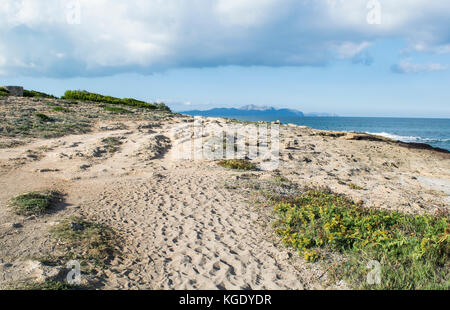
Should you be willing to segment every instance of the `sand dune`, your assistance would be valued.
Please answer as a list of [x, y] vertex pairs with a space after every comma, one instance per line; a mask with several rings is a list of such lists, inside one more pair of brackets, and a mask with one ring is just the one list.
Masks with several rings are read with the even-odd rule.
[[[270, 211], [252, 204], [244, 191], [231, 191], [223, 184], [240, 173], [218, 167], [214, 161], [177, 160], [172, 156], [174, 139], [170, 134], [173, 127], [187, 120], [183, 116], [160, 124], [135, 121], [125, 122], [126, 128], [113, 128], [110, 123], [98, 124], [99, 129], [92, 133], [45, 140], [36, 140], [20, 147], [0, 149], [1, 178], [0, 183], [0, 285], [31, 276], [33, 257], [52, 252], [53, 245], [48, 235], [48, 229], [69, 215], [83, 216], [108, 225], [118, 232], [122, 240], [121, 251], [100, 274], [102, 285], [98, 288], [117, 289], [305, 289], [348, 288], [346, 283], [329, 281], [326, 271], [318, 264], [307, 263], [295, 253], [282, 246], [270, 227]], [[427, 150], [412, 150], [384, 142], [351, 140], [341, 136], [320, 135], [312, 129], [283, 125], [281, 140], [281, 165], [277, 172], [300, 185], [309, 184], [326, 185], [339, 192], [364, 201], [368, 206], [396, 209], [406, 212], [431, 212], [448, 207], [448, 193], [432, 184], [446, 184], [450, 178], [450, 166], [448, 156]], [[64, 203], [59, 210], [44, 217], [21, 217], [13, 214], [7, 207], [8, 199], [16, 194], [49, 188], [58, 189], [66, 194]], [[253, 177], [262, 179], [271, 175], [270, 171], [253, 171]], [[109, 150], [104, 139], [113, 137], [118, 149]], [[445, 181], [423, 184], [419, 177], [428, 177]], [[357, 184], [360, 189], [351, 189], [348, 184]]]

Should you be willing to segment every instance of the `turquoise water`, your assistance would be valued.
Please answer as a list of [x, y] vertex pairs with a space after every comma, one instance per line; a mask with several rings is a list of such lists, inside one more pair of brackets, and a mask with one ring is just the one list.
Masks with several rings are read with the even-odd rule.
[[[406, 142], [424, 143], [450, 151], [450, 119], [400, 118], [359, 117], [305, 117], [301, 118], [291, 118], [279, 119], [283, 123], [292, 123], [306, 126], [317, 129], [347, 131], [365, 132], [379, 135]], [[244, 120], [255, 121], [259, 120], [266, 121], [272, 121], [268, 119], [254, 119], [248, 118], [244, 119], [237, 117], [237, 119]]]

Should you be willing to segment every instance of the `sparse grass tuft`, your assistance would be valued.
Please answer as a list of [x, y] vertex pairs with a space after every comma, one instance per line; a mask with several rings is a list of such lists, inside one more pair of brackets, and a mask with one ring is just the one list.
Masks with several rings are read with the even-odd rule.
[[114, 137], [108, 137], [101, 140], [105, 148], [109, 153], [113, 153], [118, 151], [119, 150], [119, 146], [123, 144], [123, 143], [120, 138]]
[[219, 165], [226, 168], [237, 170], [248, 170], [248, 171], [257, 169], [256, 165], [249, 161], [244, 159], [232, 159], [230, 160], [222, 160], [218, 162], [218, 166]]
[[114, 245], [117, 244], [117, 237], [114, 231], [107, 226], [93, 222], [86, 221], [78, 217], [72, 217], [65, 220], [60, 224], [54, 227], [51, 231], [52, 236], [58, 239], [64, 247], [65, 254], [64, 259], [75, 259], [80, 261], [82, 265], [91, 264], [98, 266], [104, 266], [110, 258], [114, 255], [115, 251]]
[[46, 280], [48, 281], [40, 282], [22, 282], [16, 283], [10, 286], [10, 289], [15, 290], [69, 290], [82, 289], [83, 287], [79, 285], [73, 285], [69, 284], [66, 282], [54, 280]]
[[358, 190], [364, 190], [364, 188], [357, 185], [353, 183], [349, 183], [348, 185], [351, 189]]
[[41, 192], [32, 192], [16, 196], [11, 199], [10, 206], [18, 215], [41, 215], [47, 212], [55, 203], [60, 201], [62, 194], [57, 191], [45, 191]]
[[134, 113], [131, 111], [123, 108], [117, 107], [105, 106], [102, 108], [106, 111], [114, 113], [123, 114], [127, 114]]
[[7, 118], [4, 124], [0, 125], [0, 135], [8, 137], [25, 137], [48, 138], [52, 138], [59, 137], [70, 134], [77, 134], [86, 133], [90, 131], [92, 123], [84, 117], [74, 113], [66, 113], [56, 116], [50, 117], [42, 113], [36, 113], [32, 111], [25, 111], [13, 118]]
[[55, 106], [52, 110], [52, 111], [59, 112], [71, 112], [71, 110], [70, 109], [59, 106]]
[[[336, 268], [336, 277], [348, 279], [355, 286], [361, 288], [392, 289], [449, 289], [450, 251], [450, 228], [448, 215], [438, 217], [426, 215], [420, 216], [407, 215], [399, 213], [368, 209], [354, 203], [345, 197], [326, 191], [311, 189], [296, 197], [290, 197], [289, 203], [279, 202], [275, 204], [274, 209], [279, 219], [275, 222], [276, 231], [286, 245], [294, 248], [308, 260], [313, 261], [326, 258], [328, 253], [336, 252], [344, 256], [344, 262]], [[366, 265], [371, 259], [381, 263], [381, 283], [371, 287], [366, 280], [368, 270]]]

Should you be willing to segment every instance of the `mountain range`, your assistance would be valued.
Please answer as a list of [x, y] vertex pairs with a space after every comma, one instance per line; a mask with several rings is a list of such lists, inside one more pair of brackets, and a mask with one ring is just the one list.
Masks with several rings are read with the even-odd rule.
[[273, 121], [284, 118], [318, 117], [333, 117], [337, 116], [336, 114], [322, 113], [304, 113], [294, 109], [278, 108], [267, 106], [248, 105], [238, 108], [215, 108], [207, 110], [193, 110], [180, 112], [180, 113], [193, 116], [216, 117], [234, 118], [244, 120], [252, 120]]

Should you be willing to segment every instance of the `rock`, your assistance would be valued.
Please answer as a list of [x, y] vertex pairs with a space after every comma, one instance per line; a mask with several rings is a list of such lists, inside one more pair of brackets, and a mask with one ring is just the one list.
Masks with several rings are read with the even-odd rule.
[[85, 170], [91, 167], [92, 166], [88, 164], [84, 164], [80, 166], [81, 171], [82, 170]]
[[46, 168], [44, 169], [39, 169], [40, 174], [41, 173], [52, 172], [57, 172], [61, 170], [57, 169], [50, 169]]
[[312, 160], [306, 157], [304, 157], [303, 160], [303, 162], [308, 163], [312, 162]]
[[106, 150], [99, 148], [101, 147], [96, 147], [92, 152], [92, 156], [95, 157], [101, 157], [103, 153], [106, 153]]

